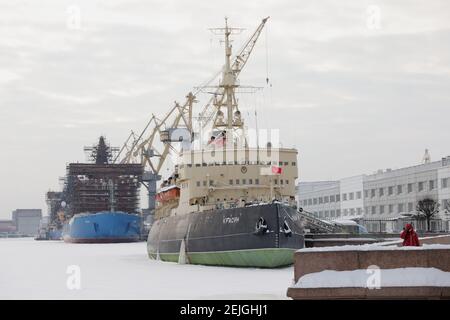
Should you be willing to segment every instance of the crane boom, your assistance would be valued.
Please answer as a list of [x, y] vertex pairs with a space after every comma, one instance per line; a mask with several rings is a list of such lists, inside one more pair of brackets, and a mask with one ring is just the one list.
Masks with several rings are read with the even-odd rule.
[[263, 19], [261, 23], [253, 34], [247, 41], [244, 45], [240, 50], [236, 57], [234, 62], [233, 63], [232, 68], [235, 73], [236, 78], [245, 65], [248, 60], [253, 49], [269, 17], [267, 17]]
[[[237, 78], [247, 62], [260, 35], [269, 17], [265, 17], [262, 21], [253, 34], [245, 43], [236, 56], [232, 65], [232, 70], [235, 78]], [[221, 86], [219, 86], [214, 93], [205, 106], [200, 114], [199, 118], [201, 119], [203, 128], [214, 118], [218, 110], [214, 105], [214, 102], [217, 97], [223, 97], [224, 93], [224, 88]]]

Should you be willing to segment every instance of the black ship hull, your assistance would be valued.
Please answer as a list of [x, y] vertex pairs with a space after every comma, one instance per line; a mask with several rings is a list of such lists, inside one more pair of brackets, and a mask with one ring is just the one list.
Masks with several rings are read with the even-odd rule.
[[303, 228], [300, 223], [300, 217], [295, 209], [278, 203], [270, 204], [256, 205], [238, 208], [224, 209], [166, 217], [155, 221], [150, 230], [147, 242], [149, 258], [175, 262], [182, 260], [188, 263], [210, 265], [253, 267], [278, 267], [293, 264], [293, 253], [304, 246]]

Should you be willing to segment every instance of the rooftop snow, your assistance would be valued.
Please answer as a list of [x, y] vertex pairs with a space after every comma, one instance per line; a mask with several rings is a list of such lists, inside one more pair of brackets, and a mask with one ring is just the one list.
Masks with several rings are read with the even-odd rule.
[[361, 269], [350, 271], [343, 271], [327, 270], [315, 273], [307, 274], [300, 278], [297, 283], [292, 287], [297, 288], [338, 288], [359, 287], [366, 288], [371, 285], [382, 287], [414, 287], [418, 286], [445, 287], [450, 287], [450, 272], [445, 272], [435, 268], [397, 268], [395, 269], [379, 269], [379, 285], [374, 284], [371, 280], [373, 280], [376, 269]]

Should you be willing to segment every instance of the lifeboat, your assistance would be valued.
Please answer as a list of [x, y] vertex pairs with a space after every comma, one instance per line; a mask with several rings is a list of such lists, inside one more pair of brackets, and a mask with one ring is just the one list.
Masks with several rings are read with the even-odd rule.
[[173, 186], [168, 186], [163, 188], [157, 193], [156, 197], [156, 201], [162, 203], [177, 199], [180, 197], [180, 188], [175, 185], [171, 185]]

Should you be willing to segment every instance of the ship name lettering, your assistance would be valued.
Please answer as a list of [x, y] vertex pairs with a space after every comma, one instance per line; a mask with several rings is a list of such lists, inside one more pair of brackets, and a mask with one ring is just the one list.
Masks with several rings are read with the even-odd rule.
[[223, 223], [225, 224], [229, 224], [238, 223], [239, 221], [239, 217], [227, 217], [223, 218]]

